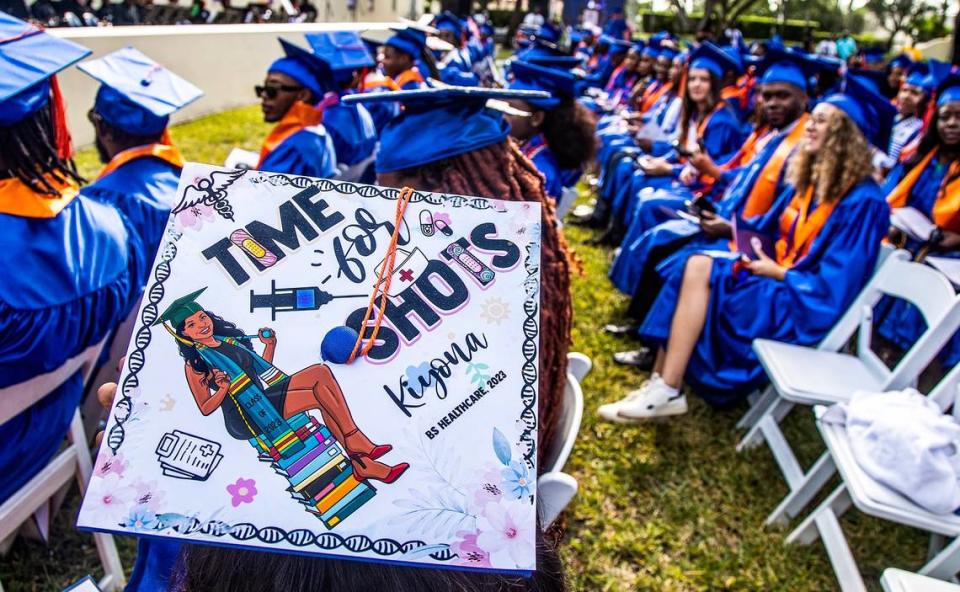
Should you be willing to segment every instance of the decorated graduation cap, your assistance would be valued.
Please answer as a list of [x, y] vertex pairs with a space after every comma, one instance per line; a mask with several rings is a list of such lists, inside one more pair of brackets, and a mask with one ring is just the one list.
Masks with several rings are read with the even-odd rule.
[[129, 134], [146, 136], [160, 133], [166, 128], [170, 115], [201, 97], [203, 93], [199, 88], [168, 70], [135, 48], [127, 47], [115, 51], [103, 57], [79, 64], [77, 68], [101, 83], [95, 99], [94, 111], [110, 125]]
[[375, 167], [378, 173], [394, 172], [417, 167], [456, 156], [502, 142], [508, 137], [510, 127], [500, 112], [486, 107], [489, 99], [505, 100], [515, 98], [531, 101], [550, 98], [547, 92], [491, 89], [478, 87], [442, 87], [429, 89], [348, 95], [342, 99], [346, 103], [367, 103], [389, 101], [399, 101], [404, 107], [403, 113], [394, 119], [381, 131], [380, 146]]
[[691, 54], [691, 58], [688, 66], [690, 70], [697, 69], [706, 69], [718, 78], [722, 78], [727, 71], [733, 70], [739, 74], [743, 72], [742, 60], [736, 59], [732, 54], [709, 42], [704, 41]]
[[843, 111], [858, 127], [870, 143], [878, 148], [885, 149], [889, 142], [894, 119], [896, 115], [896, 109], [887, 98], [878, 93], [869, 82], [855, 75], [849, 75], [845, 78], [843, 91], [826, 97], [823, 102], [831, 105]]
[[327, 63], [338, 82], [344, 82], [351, 79], [354, 71], [365, 68], [371, 68], [375, 66], [376, 62], [359, 34], [354, 31], [333, 31], [325, 32], [307, 33], [305, 36], [315, 55]]
[[557, 107], [563, 99], [578, 96], [579, 84], [577, 78], [569, 72], [563, 71], [521, 61], [516, 61], [511, 64], [511, 69], [514, 79], [508, 87], [512, 90], [522, 90], [543, 91], [550, 94], [549, 98], [527, 100], [528, 103], [541, 110], [551, 110]]
[[394, 35], [387, 40], [384, 45], [392, 47], [409, 55], [415, 59], [420, 57], [426, 44], [427, 37], [426, 32], [416, 28], [408, 27], [401, 29], [397, 29]]
[[758, 80], [760, 84], [784, 83], [793, 85], [806, 92], [809, 79], [814, 76], [822, 69], [820, 64], [802, 54], [781, 49], [770, 49], [758, 66]]
[[432, 25], [439, 30], [445, 30], [453, 33], [455, 37], [460, 38], [464, 28], [464, 24], [461, 19], [449, 11], [445, 11], [436, 17]]
[[274, 61], [267, 71], [285, 74], [312, 92], [316, 100], [320, 100], [327, 90], [333, 90], [328, 87], [333, 78], [333, 74], [327, 62], [311, 52], [281, 38], [279, 40], [285, 52], [285, 57]]
[[161, 313], [153, 324], [155, 326], [168, 321], [175, 329], [189, 317], [196, 313], [205, 310], [196, 300], [206, 289], [206, 286], [196, 291], [176, 299]]
[[[51, 90], [57, 87], [51, 83], [51, 77], [90, 54], [90, 50], [70, 41], [55, 37], [30, 24], [0, 11], [0, 126], [9, 127], [18, 123], [47, 105], [51, 96]], [[58, 101], [58, 109], [62, 110], [62, 103]], [[66, 134], [65, 122], [62, 133]]]

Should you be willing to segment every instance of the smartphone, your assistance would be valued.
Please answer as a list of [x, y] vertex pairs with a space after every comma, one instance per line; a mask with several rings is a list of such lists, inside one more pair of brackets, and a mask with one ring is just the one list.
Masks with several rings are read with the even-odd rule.
[[684, 158], [688, 158], [693, 156], [693, 152], [689, 151], [683, 146], [679, 144], [674, 144], [673, 147], [677, 154]]
[[692, 202], [693, 207], [697, 210], [701, 212], [705, 211], [716, 214], [716, 207], [714, 203], [708, 198], [702, 195], [698, 195]]

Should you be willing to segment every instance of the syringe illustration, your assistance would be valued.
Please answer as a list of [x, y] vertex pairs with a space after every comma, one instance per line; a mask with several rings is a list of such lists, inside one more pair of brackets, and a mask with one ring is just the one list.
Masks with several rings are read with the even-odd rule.
[[368, 294], [342, 295], [336, 296], [315, 286], [287, 288], [277, 289], [275, 281], [271, 281], [271, 294], [255, 294], [253, 290], [250, 291], [250, 312], [263, 308], [271, 308], [271, 320], [276, 320], [276, 312], [314, 311], [335, 299], [342, 298], [369, 298]]

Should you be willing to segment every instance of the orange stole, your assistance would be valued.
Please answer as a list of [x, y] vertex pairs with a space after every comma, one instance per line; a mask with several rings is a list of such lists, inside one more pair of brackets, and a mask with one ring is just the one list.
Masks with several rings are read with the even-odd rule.
[[421, 73], [415, 68], [411, 68], [403, 72], [393, 80], [394, 84], [398, 90], [402, 90], [403, 86], [410, 82], [415, 82], [419, 84], [425, 83]]
[[742, 217], [747, 218], [766, 213], [776, 197], [776, 187], [786, 161], [802, 137], [804, 132], [806, 122], [809, 116], [805, 113], [797, 120], [793, 129], [781, 142], [757, 178], [744, 204]]
[[322, 112], [301, 101], [297, 101], [274, 127], [262, 143], [257, 169], [261, 167], [268, 155], [279, 146], [282, 142], [295, 133], [305, 128], [319, 125], [322, 121]]
[[644, 113], [651, 109], [661, 97], [672, 89], [673, 85], [670, 81], [660, 84], [656, 89], [646, 88], [641, 98], [640, 112]]
[[36, 192], [18, 178], [0, 179], [0, 214], [8, 214], [28, 218], [55, 218], [79, 193], [79, 188], [73, 181], [58, 182], [50, 175], [44, 176], [52, 186], [57, 189], [60, 195], [55, 197], [46, 196]]
[[123, 165], [138, 158], [153, 157], [161, 160], [177, 168], [182, 169], [185, 163], [184, 159], [178, 149], [172, 146], [165, 144], [150, 144], [129, 149], [119, 153], [102, 169], [97, 178], [102, 178], [114, 171]]
[[[960, 162], [952, 161], [939, 189], [933, 208], [933, 222], [942, 229], [954, 232], [960, 232], [960, 175]], [[933, 161], [939, 149], [935, 148], [928, 153], [923, 159], [908, 172], [887, 197], [887, 201], [891, 208], [901, 208], [907, 205], [911, 191], [924, 170]]]
[[809, 249], [830, 216], [837, 202], [830, 204], [821, 203], [811, 215], [809, 210], [813, 200], [813, 187], [809, 187], [803, 196], [795, 196], [780, 218], [780, 236], [776, 243], [776, 259], [779, 264], [790, 269], [806, 255]]

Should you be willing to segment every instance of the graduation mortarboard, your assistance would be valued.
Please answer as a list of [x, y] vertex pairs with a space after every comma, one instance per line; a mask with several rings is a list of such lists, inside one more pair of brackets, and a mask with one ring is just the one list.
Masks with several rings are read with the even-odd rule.
[[162, 312], [153, 324], [155, 326], [168, 320], [175, 329], [190, 316], [205, 309], [195, 300], [206, 290], [206, 286], [196, 291], [176, 299]]
[[947, 103], [960, 101], [960, 74], [950, 72], [946, 75], [940, 84], [937, 89], [937, 107], [941, 107]]
[[577, 67], [582, 66], [583, 61], [580, 57], [565, 55], [546, 55], [538, 53], [532, 53], [524, 52], [523, 55], [518, 54], [515, 60], [538, 65], [553, 69], [566, 70], [568, 71]]
[[0, 11], [0, 126], [8, 127], [15, 125], [47, 104], [51, 90], [49, 80], [52, 76], [82, 59], [91, 53], [89, 49], [67, 40], [55, 37], [30, 24]]
[[698, 69], [705, 69], [709, 71], [718, 78], [722, 78], [727, 71], [733, 70], [739, 74], [743, 72], [743, 68], [742, 61], [734, 58], [732, 54], [709, 42], [704, 41], [691, 54], [689, 65], [689, 70]]
[[[943, 63], [936, 60], [931, 60], [928, 62], [916, 62], [911, 65], [904, 81], [904, 85], [919, 88], [928, 94], [934, 91], [942, 79], [949, 70], [949, 65]], [[932, 66], [933, 61], [937, 63], [937, 66]], [[940, 65], [947, 66], [945, 70]]]
[[527, 101], [550, 98], [546, 92], [504, 90], [475, 87], [443, 87], [430, 89], [347, 95], [342, 99], [344, 103], [399, 102], [405, 107], [403, 113], [387, 124], [380, 134], [380, 146], [375, 166], [378, 173], [399, 171], [421, 166], [483, 148], [504, 141], [509, 133], [509, 125], [500, 112], [485, 107], [489, 99], [507, 100], [515, 97]]
[[436, 17], [433, 23], [433, 26], [440, 30], [445, 30], [451, 32], [455, 37], [460, 38], [464, 28], [464, 22], [458, 17], [449, 11], [445, 11]]
[[314, 98], [319, 101], [327, 90], [334, 90], [328, 86], [333, 82], [333, 72], [325, 61], [311, 52], [281, 38], [279, 40], [285, 52], [285, 57], [274, 61], [267, 71], [284, 74], [295, 80], [314, 94]]
[[884, 71], [861, 68], [850, 68], [847, 73], [858, 78], [861, 82], [865, 81], [875, 90], [878, 92], [886, 86], [887, 82], [887, 75]]
[[479, 30], [482, 35], [489, 37], [493, 37], [495, 34], [495, 30], [493, 26], [489, 23], [485, 23], [479, 26]]
[[807, 91], [807, 83], [809, 79], [817, 74], [822, 68], [820, 64], [800, 53], [777, 49], [769, 49], [758, 66], [759, 84], [783, 83], [790, 84], [804, 91]]
[[823, 102], [840, 109], [855, 123], [870, 143], [877, 148], [884, 149], [888, 146], [894, 119], [896, 115], [896, 109], [887, 98], [878, 93], [867, 81], [854, 75], [848, 75], [844, 81], [844, 88], [842, 92], [826, 97]]
[[510, 67], [514, 79], [508, 87], [512, 90], [528, 90], [549, 92], [551, 97], [543, 99], [530, 99], [526, 101], [536, 107], [543, 110], [550, 110], [556, 108], [563, 99], [577, 96], [579, 92], [579, 83], [576, 77], [569, 72], [563, 71], [521, 61], [513, 61]]
[[601, 35], [600, 42], [608, 45], [608, 55], [616, 55], [625, 53], [633, 46], [630, 42], [612, 37], [607, 35]]
[[330, 31], [304, 34], [315, 55], [327, 63], [339, 83], [350, 80], [355, 70], [374, 67], [376, 62], [358, 32], [353, 31]]
[[94, 110], [105, 121], [112, 126], [129, 134], [142, 136], [158, 134], [166, 128], [171, 114], [201, 97], [203, 93], [199, 88], [168, 70], [138, 50], [127, 46], [103, 57], [79, 64], [78, 69], [101, 83], [95, 99]]
[[555, 44], [559, 42], [562, 34], [562, 31], [555, 25], [549, 22], [544, 22], [536, 31], [534, 34], [535, 39], [546, 41]]
[[421, 55], [426, 44], [427, 36], [424, 31], [410, 27], [398, 29], [395, 34], [386, 41], [384, 45], [392, 47], [409, 55], [414, 59], [418, 59]]
[[899, 54], [890, 61], [889, 64], [890, 67], [899, 67], [905, 70], [909, 69], [914, 63], [912, 59], [908, 55], [904, 54]]

